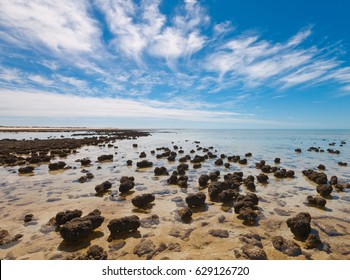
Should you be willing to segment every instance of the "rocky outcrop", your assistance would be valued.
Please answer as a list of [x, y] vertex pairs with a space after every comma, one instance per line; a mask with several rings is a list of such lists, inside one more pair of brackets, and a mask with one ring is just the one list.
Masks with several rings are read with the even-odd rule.
[[154, 172], [155, 176], [168, 175], [169, 175], [168, 171], [167, 171], [166, 167], [162, 166], [164, 167], [156, 167], [154, 170]]
[[143, 160], [139, 162], [137, 162], [137, 167], [140, 168], [145, 168], [152, 167], [153, 165], [153, 163], [147, 160]]
[[82, 216], [82, 211], [80, 210], [74, 209], [76, 210], [68, 210], [59, 212], [56, 214], [55, 221], [56, 225], [60, 226], [70, 221], [75, 218], [78, 218]]
[[66, 163], [62, 161], [60, 161], [56, 163], [50, 163], [48, 167], [50, 171], [61, 170], [59, 169], [64, 169], [66, 165]]
[[265, 174], [264, 173], [260, 173], [257, 177], [256, 175], [257, 180], [259, 183], [263, 183], [263, 184], [268, 182], [269, 177]]
[[311, 225], [310, 227], [311, 218], [310, 214], [306, 212], [301, 212], [294, 217], [288, 219], [287, 221], [287, 225], [290, 229], [291, 231], [297, 239], [303, 240], [307, 238], [311, 232]]
[[113, 154], [110, 154], [106, 155], [102, 155], [97, 158], [97, 160], [98, 162], [111, 161], [113, 160]]
[[121, 193], [125, 193], [131, 190], [135, 186], [134, 177], [132, 176], [130, 177], [124, 176], [120, 179], [120, 183], [119, 190]]
[[26, 167], [22, 167], [18, 169], [18, 173], [21, 174], [28, 174], [33, 172], [34, 168], [33, 166], [24, 166]]
[[146, 206], [150, 203], [154, 201], [155, 200], [155, 196], [152, 194], [142, 194], [137, 196], [132, 199], [132, 203], [135, 207], [142, 208]]
[[198, 180], [198, 182], [201, 187], [205, 187], [207, 184], [209, 180], [210, 179], [208, 175], [204, 174], [206, 175], [201, 175]]
[[85, 158], [80, 160], [81, 166], [87, 166], [91, 164], [91, 160], [89, 159]]
[[310, 205], [315, 206], [320, 208], [324, 208], [326, 204], [326, 200], [320, 197], [314, 197], [310, 195], [308, 197], [307, 195], [307, 200], [309, 204]]
[[186, 197], [186, 202], [189, 207], [192, 208], [200, 207], [205, 205], [206, 195], [204, 193], [200, 192], [196, 193], [198, 194], [191, 194]]
[[319, 194], [323, 197], [327, 197], [328, 196], [332, 193], [333, 189], [333, 187], [329, 185], [323, 184], [322, 185], [318, 185], [316, 189]]
[[105, 218], [101, 216], [101, 212], [97, 209], [85, 216], [80, 218], [75, 218], [68, 222], [64, 224], [60, 228], [60, 234], [64, 241], [68, 243], [77, 243], [87, 238], [92, 234], [93, 230], [99, 227], [103, 222]]
[[113, 235], [121, 233], [127, 233], [135, 231], [139, 228], [141, 224], [140, 223], [139, 217], [135, 215], [131, 215], [133, 216], [128, 216], [117, 219], [114, 219], [109, 222], [108, 226], [107, 226], [111, 233]]
[[106, 181], [102, 183], [96, 186], [95, 185], [95, 190], [98, 195], [99, 193], [99, 195], [104, 193], [108, 191], [112, 187], [112, 183], [108, 181]]
[[311, 181], [315, 182], [317, 184], [327, 184], [327, 175], [325, 173], [319, 172], [312, 170], [308, 169], [310, 170], [303, 170], [302, 172], [304, 176], [305, 176]]

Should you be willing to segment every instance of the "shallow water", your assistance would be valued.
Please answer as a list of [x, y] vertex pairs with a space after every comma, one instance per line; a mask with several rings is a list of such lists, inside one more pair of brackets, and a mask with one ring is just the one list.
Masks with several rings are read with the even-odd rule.
[[[234, 259], [238, 257], [234, 252], [242, 247], [241, 234], [259, 234], [264, 249], [269, 259], [292, 259], [272, 247], [271, 238], [276, 235], [281, 235], [292, 241], [293, 237], [285, 222], [287, 218], [303, 211], [311, 214], [313, 232], [318, 234], [323, 242], [330, 245], [331, 251], [314, 249], [306, 251], [295, 259], [350, 259], [350, 189], [340, 192], [334, 191], [324, 210], [305, 205], [306, 195], [316, 195], [316, 185], [305, 178], [300, 171], [304, 169], [314, 169], [321, 163], [325, 165], [328, 178], [335, 174], [341, 180], [350, 182], [350, 167], [342, 167], [338, 165], [339, 160], [350, 164], [350, 130], [161, 130], [154, 131], [150, 137], [142, 137], [136, 140], [124, 140], [113, 143], [117, 148], [86, 146], [78, 150], [78, 153], [63, 159], [72, 169], [61, 171], [49, 172], [46, 164], [36, 166], [33, 176], [17, 174], [18, 167], [0, 167], [0, 206], [1, 228], [8, 230], [10, 234], [23, 233], [21, 241], [0, 247], [0, 259], [56, 259], [63, 258], [71, 252], [84, 252], [89, 245], [98, 244], [106, 250], [110, 259], [140, 259], [132, 250], [144, 238], [152, 240], [157, 247], [162, 241], [167, 245], [178, 243], [176, 251], [168, 249], [155, 255], [153, 259]], [[220, 169], [222, 179], [224, 174], [242, 170], [245, 177], [249, 175], [257, 175], [262, 172], [255, 168], [255, 163], [263, 159], [273, 167], [276, 156], [282, 159], [278, 166], [295, 171], [295, 179], [277, 179], [269, 173], [269, 183], [265, 185], [256, 182], [256, 193], [260, 198], [258, 223], [254, 226], [244, 226], [232, 209], [207, 200], [206, 208], [194, 213], [192, 222], [188, 224], [179, 221], [176, 216], [176, 210], [185, 205], [186, 194], [199, 192], [198, 176]], [[158, 159], [149, 152], [159, 147], [172, 147], [176, 144], [193, 157], [189, 152], [193, 148], [199, 156], [204, 152], [196, 150], [197, 145], [204, 147], [214, 146], [217, 155], [223, 154], [244, 156], [248, 151], [252, 153], [247, 165], [232, 163], [229, 169], [214, 165], [215, 158], [206, 160], [200, 169], [191, 169], [186, 173], [189, 177], [189, 187], [185, 189], [172, 185], [168, 185], [166, 181], [169, 176], [154, 176], [153, 169], [164, 165], [170, 173], [177, 167], [180, 154], [175, 162], [169, 162], [165, 159]], [[78, 209], [83, 210], [83, 215], [97, 208], [100, 209], [105, 220], [101, 227], [96, 230], [92, 240], [78, 246], [66, 246], [59, 234], [45, 225], [58, 211]], [[159, 224], [141, 227], [137, 233], [111, 242], [107, 241], [109, 234], [107, 224], [111, 219], [136, 214], [142, 219], [155, 214], [159, 216]], [[153, 193], [157, 197], [152, 207], [145, 211], [136, 210], [131, 203], [132, 198], [141, 193]], [[117, 195], [120, 176], [135, 176], [136, 187], [126, 196]], [[89, 157], [93, 164], [87, 168], [96, 177], [85, 183], [79, 183], [78, 179], [82, 176], [80, 164], [74, 160]], [[95, 196], [94, 186], [107, 180], [112, 181], [112, 192], [101, 197]], [[136, 164], [142, 151], [146, 152], [148, 160], [153, 162], [153, 168], [137, 169]], [[51, 135], [36, 133], [17, 133], [16, 139], [46, 138]], [[221, 228], [229, 231], [229, 238], [223, 239], [211, 236], [208, 231]], [[114, 153], [114, 162], [96, 163], [98, 155]], [[23, 221], [24, 214], [34, 214], [34, 221], [26, 225]], [[310, 146], [322, 147], [325, 153], [307, 152]], [[325, 150], [329, 148], [340, 150], [340, 155], [330, 154]], [[327, 234], [327, 227], [333, 227], [337, 234]], [[125, 166], [128, 159], [133, 160], [133, 167]], [[295, 153], [295, 148], [302, 148], [302, 154]], [[4, 134], [0, 134], [0, 138], [14, 138]], [[348, 143], [342, 147], [338, 146], [342, 140]], [[221, 216], [225, 217], [224, 223], [218, 222]], [[241, 194], [248, 191], [241, 185]], [[132, 147], [132, 143], [138, 143], [137, 149]], [[336, 142], [335, 146], [328, 146], [332, 142]], [[302, 246], [303, 242], [295, 241]], [[200, 145], [193, 142], [200, 141]]]

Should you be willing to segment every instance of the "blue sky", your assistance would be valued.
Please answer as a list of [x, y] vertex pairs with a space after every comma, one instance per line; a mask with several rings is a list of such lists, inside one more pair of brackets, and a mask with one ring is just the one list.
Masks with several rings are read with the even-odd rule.
[[350, 1], [303, 1], [211, 0], [161, 1], [157, 0], [131, 1], [96, 0], [82, 1], [0, 0], [0, 125], [99, 126], [105, 127], [158, 128], [350, 128], [349, 116], [350, 94], [350, 18], [347, 13], [350, 9]]

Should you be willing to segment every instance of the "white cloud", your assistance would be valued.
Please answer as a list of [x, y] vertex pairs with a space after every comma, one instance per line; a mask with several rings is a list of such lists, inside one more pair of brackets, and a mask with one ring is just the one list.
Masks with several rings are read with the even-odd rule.
[[284, 43], [278, 42], [269, 42], [261, 39], [256, 35], [246, 35], [242, 37], [237, 37], [218, 47], [216, 51], [208, 55], [204, 63], [204, 68], [208, 71], [217, 73], [219, 78], [219, 82], [222, 83], [226, 80], [236, 78], [241, 80], [245, 87], [256, 87], [263, 84], [277, 86], [284, 88], [306, 83], [311, 84], [322, 82], [329, 79], [346, 80], [348, 80], [337, 70], [341, 63], [336, 57], [329, 56], [326, 50], [317, 48], [316, 46], [303, 47], [302, 44], [311, 34], [311, 27], [304, 29], [288, 40]]
[[[154, 102], [145, 100], [140, 101], [118, 98], [107, 98], [87, 97], [65, 94], [58, 94], [49, 92], [41, 91], [34, 92], [26, 91], [0, 89], [0, 95], [3, 101], [1, 105], [0, 116], [52, 117], [100, 117], [119, 118], [117, 117], [164, 119], [187, 120], [205, 122], [234, 123], [267, 124], [279, 124], [278, 122], [267, 120], [257, 119], [253, 119], [244, 115], [232, 112], [213, 111], [194, 109], [185, 109], [179, 108], [173, 103], [162, 102], [158, 101]], [[52, 106], [52, 104], [59, 104], [59, 106]]]
[[45, 86], [49, 86], [53, 84], [53, 81], [46, 78], [42, 76], [38, 75], [29, 75], [27, 78], [31, 81], [32, 81], [38, 84]]
[[17, 83], [22, 81], [22, 78], [19, 70], [15, 69], [11, 69], [2, 67], [0, 69], [0, 80], [2, 80], [6, 82], [15, 82]]
[[[208, 22], [209, 17], [205, 15], [203, 8], [194, 1], [185, 1], [185, 9], [179, 9], [179, 12], [172, 18], [168, 18], [159, 11], [160, 0], [146, 0], [142, 1], [140, 6], [136, 6], [134, 2], [130, 0], [124, 1], [110, 1], [98, 0], [97, 3], [99, 7], [104, 13], [110, 30], [115, 36], [114, 43], [126, 56], [132, 58], [140, 65], [143, 63], [143, 55], [147, 53], [153, 56], [164, 58], [171, 67], [178, 58], [191, 55], [201, 49], [205, 43], [205, 36], [201, 35], [201, 24]], [[165, 24], [168, 20], [171, 24]]]
[[60, 75], [56, 75], [56, 78], [63, 82], [79, 89], [82, 90], [86, 89], [88, 85], [86, 81], [78, 79], [74, 77], [69, 77]]
[[143, 51], [149, 44], [150, 40], [159, 33], [165, 21], [165, 18], [159, 11], [158, 7], [160, 0], [153, 0], [143, 1], [141, 7], [137, 7], [132, 0], [119, 1], [107, 0], [98, 0], [97, 3], [100, 9], [104, 12], [110, 31], [116, 36], [115, 41], [116, 46], [126, 55], [134, 59], [139, 63], [141, 63]]
[[22, 47], [26, 41], [32, 47], [37, 47], [37, 41], [43, 45], [56, 52], [66, 51], [69, 52], [90, 52], [95, 48], [100, 32], [94, 20], [92, 20], [87, 11], [89, 5], [87, 1], [74, 1], [64, 0], [60, 1], [38, 0], [29, 1], [21, 0], [15, 0], [11, 1], [0, 1], [0, 25], [6, 28], [6, 33], [11, 34], [12, 38], [23, 42]]

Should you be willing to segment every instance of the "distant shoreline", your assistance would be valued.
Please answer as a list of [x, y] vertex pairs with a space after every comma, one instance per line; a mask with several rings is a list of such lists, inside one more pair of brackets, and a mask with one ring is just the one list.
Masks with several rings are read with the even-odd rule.
[[0, 132], [57, 132], [88, 131], [92, 131], [99, 132], [104, 131], [109, 132], [120, 131], [137, 130], [135, 129], [129, 129], [109, 128], [100, 128], [80, 127], [40, 127], [32, 126], [34, 127], [28, 126], [29, 127], [23, 126], [0, 126]]

